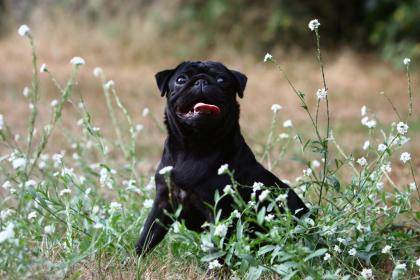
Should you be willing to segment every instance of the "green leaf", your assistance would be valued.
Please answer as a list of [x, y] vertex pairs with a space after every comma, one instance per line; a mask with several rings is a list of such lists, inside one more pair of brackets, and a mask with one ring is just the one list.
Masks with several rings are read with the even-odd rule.
[[327, 176], [327, 180], [330, 185], [334, 188], [336, 192], [340, 192], [340, 183], [337, 178], [336, 176], [332, 175], [331, 176]]
[[226, 252], [220, 251], [219, 252], [215, 252], [205, 256], [200, 259], [201, 262], [208, 262], [223, 256], [227, 253]]
[[264, 207], [258, 212], [257, 219], [257, 223], [260, 225], [262, 225], [264, 221], [266, 211], [266, 207]]
[[269, 252], [274, 250], [277, 247], [273, 245], [266, 245], [262, 247], [261, 247], [258, 252], [257, 255], [258, 256], [263, 255]]
[[319, 249], [307, 256], [304, 260], [304, 262], [306, 262], [311, 259], [317, 257], [324, 255], [328, 250], [327, 248], [322, 248], [320, 249]]
[[259, 278], [264, 268], [261, 266], [257, 266], [259, 267], [251, 267], [248, 272], [246, 279], [247, 280], [255, 280]]
[[236, 232], [237, 240], [241, 240], [243, 236], [243, 228], [244, 228], [240, 220], [237, 221]]

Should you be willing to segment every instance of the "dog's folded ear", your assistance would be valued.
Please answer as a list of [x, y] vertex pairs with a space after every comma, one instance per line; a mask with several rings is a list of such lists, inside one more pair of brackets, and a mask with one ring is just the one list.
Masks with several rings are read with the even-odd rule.
[[246, 86], [247, 80], [247, 76], [238, 71], [232, 70], [230, 70], [234, 77], [235, 77], [237, 84], [237, 93], [240, 98], [243, 98], [243, 94]]
[[168, 83], [175, 71], [175, 69], [168, 69], [170, 70], [165, 70], [158, 72], [155, 76], [158, 88], [159, 88], [162, 97], [166, 95], [169, 90], [169, 86]]

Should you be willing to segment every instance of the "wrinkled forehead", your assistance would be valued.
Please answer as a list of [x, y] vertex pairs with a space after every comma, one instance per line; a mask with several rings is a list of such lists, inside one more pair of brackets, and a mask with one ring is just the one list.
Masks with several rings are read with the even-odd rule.
[[180, 65], [178, 69], [177, 68], [177, 73], [184, 73], [189, 75], [193, 75], [201, 73], [214, 74], [218, 74], [223, 73], [228, 71], [228, 70], [222, 63], [211, 61], [193, 61], [191, 62], [186, 62]]

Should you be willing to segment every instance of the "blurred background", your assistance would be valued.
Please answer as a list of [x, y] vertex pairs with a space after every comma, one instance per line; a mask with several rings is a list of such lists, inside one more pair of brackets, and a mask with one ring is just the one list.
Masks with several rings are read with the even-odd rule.
[[[244, 134], [256, 152], [260, 153], [270, 126], [271, 116], [270, 108], [273, 103], [280, 103], [284, 108], [279, 114], [279, 121], [291, 119], [295, 127], [287, 129], [279, 125], [276, 132], [288, 132], [291, 136], [311, 126], [297, 99], [279, 71], [263, 62], [264, 53], [270, 52], [285, 70], [297, 88], [305, 92], [312, 108], [316, 105], [315, 91], [323, 86], [316, 57], [316, 42], [314, 32], [309, 31], [308, 22], [316, 17], [320, 22], [321, 45], [326, 69], [326, 74], [334, 130], [349, 151], [356, 149], [356, 157], [367, 137], [367, 129], [360, 124], [360, 107], [367, 105], [369, 116], [378, 120], [379, 127], [386, 127], [397, 118], [382, 92], [390, 98], [402, 115], [406, 116], [408, 100], [405, 68], [402, 62], [404, 57], [410, 57], [414, 92], [414, 117], [410, 125], [411, 138], [420, 134], [417, 61], [420, 56], [420, 0], [403, 1], [383, 0], [358, 0], [350, 1], [314, 0], [294, 1], [290, 0], [268, 1], [235, 0], [231, 1], [216, 0], [202, 1], [197, 0], [153, 1], [72, 0], [48, 1], [0, 0], [0, 112], [11, 127], [22, 134], [25, 130], [29, 111], [28, 101], [22, 94], [23, 87], [30, 85], [31, 73], [30, 45], [15, 32], [22, 23], [30, 26], [37, 46], [39, 64], [45, 63], [58, 81], [65, 83], [71, 70], [69, 60], [74, 56], [82, 56], [87, 62], [80, 70], [75, 98], [84, 97], [92, 114], [94, 123], [107, 134], [109, 120], [104, 99], [100, 99], [102, 92], [100, 81], [91, 74], [94, 67], [102, 67], [108, 79], [114, 80], [119, 94], [135, 121], [146, 126], [143, 135], [138, 142], [139, 157], [145, 153], [154, 160], [159, 158], [164, 133], [156, 127], [155, 119], [161, 122], [164, 103], [155, 85], [154, 74], [162, 69], [173, 68], [182, 60], [209, 59], [221, 61], [231, 68], [245, 73], [249, 78], [242, 105], [241, 121]], [[58, 93], [47, 74], [41, 74], [41, 119], [39, 125], [49, 118], [51, 100], [58, 97]], [[284, 177], [301, 174], [300, 161], [277, 170]], [[65, 117], [62, 125], [70, 130], [79, 131], [76, 117]], [[152, 115], [144, 118], [141, 113], [145, 107], [150, 108]], [[411, 149], [414, 159], [419, 150], [412, 142]], [[292, 153], [285, 160], [296, 159]], [[152, 169], [156, 162], [152, 161], [148, 168]], [[57, 149], [61, 146], [57, 140]]]

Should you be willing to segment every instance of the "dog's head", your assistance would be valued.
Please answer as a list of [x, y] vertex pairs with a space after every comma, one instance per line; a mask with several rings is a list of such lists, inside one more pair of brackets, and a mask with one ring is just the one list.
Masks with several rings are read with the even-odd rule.
[[168, 122], [181, 130], [182, 135], [190, 131], [205, 133], [215, 129], [222, 128], [231, 123], [239, 118], [239, 109], [236, 99], [236, 94], [242, 99], [247, 80], [247, 77], [238, 71], [230, 70], [222, 64], [218, 62], [208, 61], [196, 61], [192, 62], [184, 62], [180, 64], [174, 69], [161, 71], [156, 74], [156, 80], [162, 96], [166, 96], [167, 100], [166, 117]]

